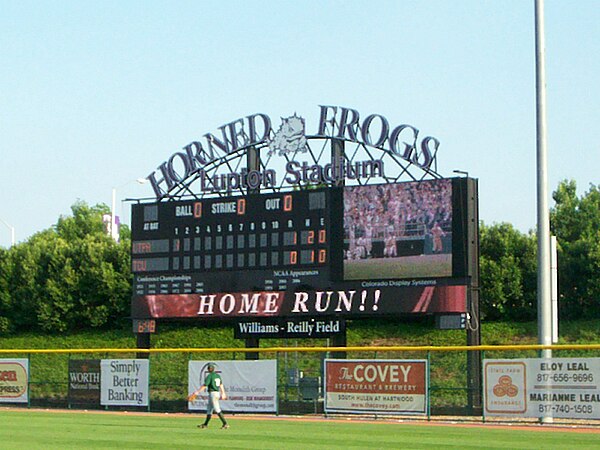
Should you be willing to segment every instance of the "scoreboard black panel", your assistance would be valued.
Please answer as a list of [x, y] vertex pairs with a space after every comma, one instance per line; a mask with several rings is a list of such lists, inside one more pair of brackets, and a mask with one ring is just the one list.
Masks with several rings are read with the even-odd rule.
[[332, 277], [332, 240], [336, 231], [332, 226], [331, 213], [340, 201], [340, 190], [322, 189], [278, 194], [141, 204], [132, 206], [132, 270], [134, 274], [134, 293], [138, 295], [152, 294], [239, 291], [285, 290], [294, 284], [307, 283], [321, 286], [327, 284]]

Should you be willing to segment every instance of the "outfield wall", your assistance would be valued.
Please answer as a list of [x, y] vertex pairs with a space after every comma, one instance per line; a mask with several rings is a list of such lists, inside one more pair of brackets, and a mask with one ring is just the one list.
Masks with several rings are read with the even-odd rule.
[[[345, 352], [349, 361], [371, 361], [381, 374], [386, 373], [385, 361], [393, 361], [396, 365], [411, 361], [424, 361], [426, 365], [426, 395], [421, 417], [452, 415], [513, 420], [525, 417], [535, 419], [537, 411], [555, 419], [586, 418], [596, 420], [600, 414], [600, 392], [596, 392], [600, 379], [596, 374], [600, 352], [600, 344], [586, 345], [552, 345], [457, 346], [445, 347], [423, 346], [214, 348], [170, 348], [138, 349], [116, 348], [82, 349], [0, 349], [0, 357], [10, 372], [15, 364], [20, 364], [27, 372], [27, 395], [16, 401], [6, 397], [2, 403], [31, 407], [43, 407], [188, 412], [200, 412], [202, 407], [191, 408], [187, 398], [190, 392], [189, 366], [194, 362], [213, 361], [245, 362], [247, 353], [259, 354], [259, 360], [274, 361], [276, 407], [262, 412], [285, 414], [306, 414], [326, 412], [325, 372], [327, 361], [345, 361], [329, 359], [332, 354]], [[94, 381], [92, 365], [114, 360], [119, 364], [147, 360], [147, 400], [135, 405], [100, 402], [93, 395], [89, 398], [73, 396], [72, 382], [83, 383]], [[469, 408], [468, 403], [469, 392], [466, 376], [467, 352], [476, 352], [485, 361], [496, 365], [484, 364], [483, 378], [490, 381], [484, 388], [482, 408]], [[377, 396], [364, 397], [361, 392], [363, 404], [369, 406], [356, 413], [375, 415], [387, 415], [381, 410], [369, 411]], [[537, 390], [535, 396], [527, 383], [525, 372], [532, 373], [534, 363], [538, 371], [531, 381]], [[542, 349], [552, 349], [555, 360], [539, 360], [538, 355]], [[10, 374], [1, 375], [0, 386], [9, 385]], [[90, 373], [73, 379], [73, 367], [79, 367], [81, 374]], [[133, 381], [116, 380], [116, 384], [122, 386]], [[491, 399], [496, 392], [498, 396], [492, 405]], [[17, 388], [6, 389], [16, 394]], [[495, 370], [486, 372], [488, 366]], [[337, 400], [349, 398], [342, 395]]]

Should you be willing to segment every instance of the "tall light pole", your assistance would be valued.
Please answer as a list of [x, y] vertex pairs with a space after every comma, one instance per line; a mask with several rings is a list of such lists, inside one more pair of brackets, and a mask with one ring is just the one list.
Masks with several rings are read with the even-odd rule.
[[[537, 155], [537, 213], [538, 265], [537, 294], [538, 320], [538, 343], [545, 346], [552, 345], [552, 311], [551, 288], [549, 215], [547, 195], [548, 191], [547, 172], [546, 125], [546, 92], [545, 69], [545, 42], [544, 19], [544, 0], [535, 0], [536, 82], [536, 113]], [[552, 349], [545, 349], [540, 352], [540, 358], [551, 359], [552, 355]], [[552, 412], [540, 418], [540, 423], [553, 423]]]
[[116, 192], [117, 188], [113, 186], [112, 191], [111, 216], [110, 229], [110, 235], [115, 241], [119, 242], [119, 235], [118, 230], [116, 224]]
[[139, 184], [144, 184], [148, 181], [144, 178], [137, 178], [139, 179], [129, 181], [119, 186], [112, 188], [112, 193], [111, 214], [109, 230], [110, 231], [110, 235], [115, 241], [119, 242], [119, 230], [117, 226], [116, 219], [116, 191], [121, 188], [135, 181]]
[[[536, 64], [536, 107], [537, 139], [537, 224], [538, 246], [538, 279], [537, 284], [538, 292], [537, 296], [538, 316], [538, 342], [542, 345], [552, 345], [551, 283], [550, 260], [550, 241], [548, 195], [547, 164], [546, 133], [546, 90], [545, 69], [544, 0], [536, 0], [535, 5]], [[548, 358], [552, 356], [551, 350], [543, 350], [542, 356]]]
[[15, 228], [2, 219], [0, 219], [0, 222], [3, 224], [10, 230], [11, 234], [11, 247], [15, 245], [16, 241], [15, 236]]

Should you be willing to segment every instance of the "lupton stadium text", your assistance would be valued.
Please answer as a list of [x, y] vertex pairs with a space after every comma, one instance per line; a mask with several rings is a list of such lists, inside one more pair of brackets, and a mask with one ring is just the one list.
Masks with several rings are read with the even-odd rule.
[[[384, 176], [384, 163], [380, 160], [370, 160], [351, 163], [340, 158], [339, 160], [322, 166], [318, 164], [309, 165], [306, 161], [301, 164], [295, 161], [291, 161], [286, 164], [286, 172], [285, 179], [288, 184], [295, 185], [309, 183], [323, 183], [328, 184], [347, 179], [358, 179]], [[239, 189], [255, 189], [261, 187], [273, 187], [278, 184], [276, 171], [272, 169], [260, 171], [253, 170], [249, 171], [245, 168], [238, 172], [233, 172], [209, 176], [203, 169], [198, 171], [200, 181], [199, 186], [199, 192], [228, 192]]]

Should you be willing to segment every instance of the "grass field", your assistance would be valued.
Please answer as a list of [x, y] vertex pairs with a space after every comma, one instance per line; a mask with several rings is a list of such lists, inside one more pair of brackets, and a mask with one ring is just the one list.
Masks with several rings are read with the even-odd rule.
[[474, 448], [505, 449], [585, 449], [600, 448], [600, 434], [583, 430], [573, 430], [532, 426], [527, 429], [484, 425], [453, 426], [441, 424], [387, 422], [300, 419], [230, 417], [231, 429], [221, 430], [218, 418], [214, 419], [209, 429], [201, 430], [195, 426], [203, 419], [199, 416], [183, 415], [149, 414], [137, 415], [124, 413], [36, 411], [7, 409], [0, 411], [0, 449], [95, 449], [99, 448], [174, 449], [197, 448], [248, 449], [334, 449], [338, 448], [375, 449], [393, 448], [412, 449]]
[[379, 279], [402, 278], [439, 277], [452, 276], [452, 254], [437, 254], [435, 255], [420, 255], [391, 258], [383, 258], [348, 260], [344, 260], [344, 278], [348, 280], [359, 279]]

